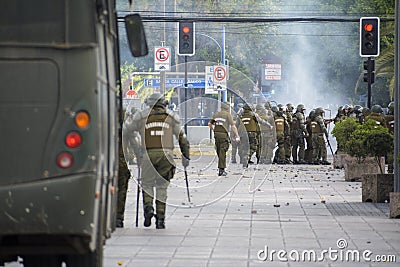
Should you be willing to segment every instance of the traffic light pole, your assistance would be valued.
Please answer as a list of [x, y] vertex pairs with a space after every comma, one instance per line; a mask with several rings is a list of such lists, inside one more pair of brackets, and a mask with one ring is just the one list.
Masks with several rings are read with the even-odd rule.
[[372, 63], [372, 58], [370, 57], [369, 56], [367, 61], [368, 69], [368, 73], [367, 71], [368, 79], [368, 83], [367, 100], [367, 106], [370, 110], [372, 106], [371, 104], [371, 100], [372, 96], [371, 97], [372, 81], [372, 72], [370, 67]]
[[187, 56], [184, 56], [184, 63], [185, 61], [184, 68], [184, 91], [185, 89], [184, 95], [184, 99], [185, 103], [184, 104], [184, 110], [185, 108], [184, 115], [185, 118], [184, 123], [185, 121], [184, 127], [184, 131], [187, 136], [187, 95], [188, 83], [187, 66]]

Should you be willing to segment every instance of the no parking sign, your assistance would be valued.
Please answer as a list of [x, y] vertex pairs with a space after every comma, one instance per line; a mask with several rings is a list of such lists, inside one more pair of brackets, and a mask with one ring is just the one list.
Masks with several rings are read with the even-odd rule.
[[168, 47], [155, 47], [154, 58], [155, 71], [156, 70], [170, 70], [170, 48]]

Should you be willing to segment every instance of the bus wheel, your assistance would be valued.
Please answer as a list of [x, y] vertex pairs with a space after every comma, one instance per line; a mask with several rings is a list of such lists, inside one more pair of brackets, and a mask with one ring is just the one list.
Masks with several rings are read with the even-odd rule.
[[45, 255], [47, 256], [39, 255], [30, 255], [28, 256], [24, 256], [23, 259], [23, 263], [24, 267], [54, 267], [58, 266], [57, 267], [61, 266], [62, 260], [56, 255]]
[[97, 250], [94, 252], [89, 253], [81, 255], [71, 255], [67, 256], [67, 261], [66, 259], [67, 267], [102, 267], [102, 248], [101, 251]]

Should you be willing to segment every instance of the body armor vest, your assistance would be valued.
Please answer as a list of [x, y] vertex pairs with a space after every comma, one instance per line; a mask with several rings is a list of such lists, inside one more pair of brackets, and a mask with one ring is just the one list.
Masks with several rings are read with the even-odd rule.
[[146, 121], [145, 128], [145, 139], [144, 141], [146, 148], [157, 148], [172, 149], [174, 148], [173, 137], [173, 129], [174, 123], [173, 119], [166, 113], [161, 111], [159, 112], [151, 112]]
[[276, 132], [281, 133], [283, 133], [285, 129], [285, 119], [282, 117], [275, 117], [275, 120]]
[[228, 119], [229, 113], [221, 111], [222, 112], [217, 113], [215, 118], [213, 118], [215, 126], [214, 128], [214, 132], [218, 132], [227, 133], [229, 128], [229, 124]]
[[313, 134], [316, 133], [322, 133], [322, 131], [321, 127], [317, 121], [312, 121], [311, 124], [311, 129]]
[[257, 123], [253, 114], [251, 113], [243, 113], [241, 117], [242, 122], [247, 132], [256, 132], [257, 130]]
[[385, 119], [386, 121], [386, 125], [388, 128], [390, 133], [394, 134], [394, 123], [395, 123], [394, 119], [394, 115], [386, 115]]
[[296, 130], [300, 129], [300, 119], [298, 118], [299, 114], [297, 113], [295, 114], [294, 115], [292, 119], [292, 123], [291, 126], [293, 130]]

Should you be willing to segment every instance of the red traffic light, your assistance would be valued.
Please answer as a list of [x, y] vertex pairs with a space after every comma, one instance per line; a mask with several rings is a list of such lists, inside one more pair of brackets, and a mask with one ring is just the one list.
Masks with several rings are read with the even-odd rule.
[[364, 30], [368, 32], [371, 32], [373, 29], [373, 25], [369, 23], [366, 23], [364, 26]]
[[186, 34], [188, 34], [190, 31], [190, 27], [189, 26], [185, 26], [182, 28], [182, 32]]

